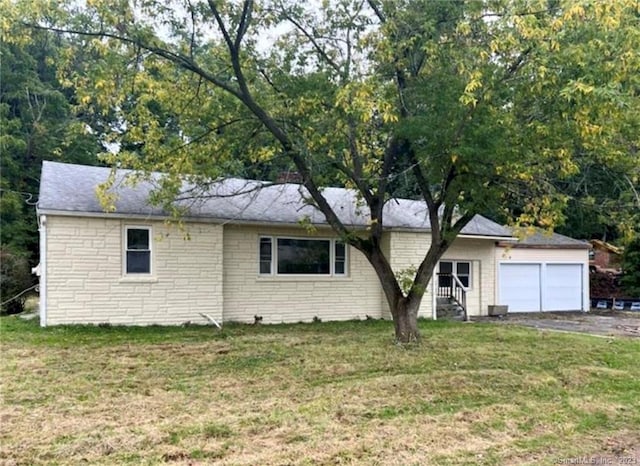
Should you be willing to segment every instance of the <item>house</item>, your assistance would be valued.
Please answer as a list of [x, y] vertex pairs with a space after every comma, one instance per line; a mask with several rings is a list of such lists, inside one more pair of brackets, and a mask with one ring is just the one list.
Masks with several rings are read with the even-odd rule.
[[[342, 244], [329, 227], [323, 215], [307, 201], [306, 190], [299, 184], [268, 185], [255, 181], [229, 179], [209, 186], [210, 197], [177, 202], [189, 211], [183, 218], [184, 229], [169, 223], [165, 211], [146, 202], [153, 182], [142, 182], [133, 187], [121, 182], [128, 172], [121, 169], [116, 176], [117, 198], [114, 212], [105, 212], [96, 196], [96, 186], [108, 179], [110, 169], [44, 161], [37, 212], [39, 223], [41, 255], [41, 325], [100, 323], [141, 325], [207, 322], [203, 314], [217, 320], [268, 323], [389, 317], [389, 310], [375, 272], [360, 251]], [[419, 313], [424, 317], [436, 317], [436, 299], [443, 289], [462, 293], [468, 315], [486, 315], [489, 304], [508, 304], [513, 311], [537, 310], [517, 298], [525, 280], [534, 274], [528, 266], [534, 263], [539, 278], [534, 292], [541, 294], [540, 310], [550, 303], [556, 309], [588, 310], [587, 249], [578, 249], [574, 243], [527, 249], [513, 246], [514, 238], [508, 229], [478, 215], [463, 230], [437, 266], [436, 276], [426, 291]], [[385, 207], [384, 251], [397, 273], [417, 265], [430, 245], [429, 222], [424, 202], [399, 199], [389, 201]], [[351, 190], [327, 187], [323, 193], [345, 224], [366, 230], [368, 213]]]
[[590, 254], [590, 261], [589, 263], [591, 271], [616, 272], [620, 273], [623, 252], [622, 248], [617, 247], [609, 243], [599, 240], [591, 240], [590, 243], [592, 247], [592, 250]]

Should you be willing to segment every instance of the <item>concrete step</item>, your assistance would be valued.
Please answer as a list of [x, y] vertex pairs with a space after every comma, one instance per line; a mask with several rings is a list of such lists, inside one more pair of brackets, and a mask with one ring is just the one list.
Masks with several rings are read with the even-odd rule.
[[437, 298], [436, 307], [436, 313], [437, 319], [448, 320], [464, 320], [465, 313], [461, 306], [452, 299], [450, 298]]

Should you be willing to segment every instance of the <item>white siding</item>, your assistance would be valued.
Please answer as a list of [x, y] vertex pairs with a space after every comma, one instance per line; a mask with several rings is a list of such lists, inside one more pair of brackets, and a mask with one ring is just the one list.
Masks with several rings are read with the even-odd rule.
[[[485, 239], [457, 238], [443, 256], [442, 260], [449, 260], [472, 261], [472, 285], [467, 295], [467, 307], [470, 315], [486, 315], [488, 311], [488, 305], [493, 304], [495, 283], [494, 241]], [[389, 242], [390, 260], [392, 267], [396, 273], [411, 266], [417, 268], [427, 252], [431, 242], [430, 233], [398, 232], [388, 232]], [[436, 276], [435, 272], [432, 280], [428, 286], [422, 301], [419, 312], [419, 316], [429, 318], [433, 317], [433, 292]], [[388, 306], [384, 300], [384, 310], [388, 315]]]
[[495, 247], [496, 257], [496, 261], [545, 262], [561, 262], [588, 263], [588, 249], [561, 249], [519, 248], [515, 247], [511, 248], [499, 247]]
[[[169, 227], [160, 222], [130, 222], [108, 219], [54, 216], [48, 215], [47, 220], [47, 325], [79, 323], [101, 323], [141, 325], [156, 324], [168, 325], [205, 321], [198, 313], [203, 312], [217, 319], [222, 319], [222, 226], [206, 224], [186, 224], [191, 240], [184, 240], [184, 234], [176, 227]], [[152, 276], [147, 278], [123, 277], [123, 225], [146, 225], [152, 227]]]
[[482, 239], [458, 238], [444, 255], [442, 260], [449, 260], [472, 261], [472, 285], [467, 294], [467, 307], [469, 315], [474, 316], [488, 315], [488, 305], [495, 303], [494, 299], [495, 293], [495, 264], [494, 255], [495, 245], [494, 240]]
[[381, 318], [380, 294], [381, 288], [377, 276], [366, 258], [354, 248], [348, 248], [348, 275], [344, 277], [294, 276], [259, 276], [258, 253], [259, 236], [285, 236], [307, 238], [319, 237], [324, 238], [336, 237], [330, 230], [323, 230], [309, 235], [304, 228], [282, 228], [226, 225], [224, 235], [224, 287], [225, 321], [254, 322], [255, 316], [261, 316], [263, 323], [310, 321], [317, 317], [323, 320], [337, 320], [362, 319], [368, 317]]

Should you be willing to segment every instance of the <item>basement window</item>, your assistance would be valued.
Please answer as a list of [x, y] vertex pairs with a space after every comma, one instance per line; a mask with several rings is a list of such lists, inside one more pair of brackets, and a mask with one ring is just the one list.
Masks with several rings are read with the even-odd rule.
[[125, 229], [125, 272], [127, 275], [132, 274], [145, 274], [149, 275], [151, 272], [151, 227], [126, 226]]

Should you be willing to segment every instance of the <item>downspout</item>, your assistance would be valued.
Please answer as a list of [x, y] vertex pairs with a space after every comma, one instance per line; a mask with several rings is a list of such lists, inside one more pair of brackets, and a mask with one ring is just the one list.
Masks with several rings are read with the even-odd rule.
[[[478, 292], [479, 316], [482, 316], [484, 311], [483, 308], [483, 297], [484, 283], [482, 280], [482, 260], [477, 260], [478, 268]], [[492, 249], [492, 259], [494, 259], [495, 254]]]
[[47, 244], [46, 215], [41, 215], [38, 217], [40, 241], [40, 266], [39, 289], [39, 297], [40, 327], [47, 327]]
[[432, 288], [432, 320], [437, 320], [437, 286], [436, 282], [438, 278], [436, 270], [437, 270], [437, 265], [433, 268], [431, 284]]

